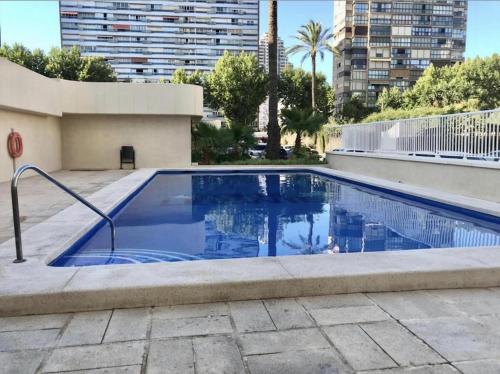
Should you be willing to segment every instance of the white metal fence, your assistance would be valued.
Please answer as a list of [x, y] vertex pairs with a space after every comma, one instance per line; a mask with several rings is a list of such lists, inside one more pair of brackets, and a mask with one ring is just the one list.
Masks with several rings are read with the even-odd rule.
[[494, 110], [409, 119], [378, 122], [363, 124], [345, 125], [342, 129], [342, 148], [346, 151], [359, 151], [379, 153], [394, 153], [398, 154], [432, 156], [467, 158], [492, 160], [500, 158], [500, 108]]

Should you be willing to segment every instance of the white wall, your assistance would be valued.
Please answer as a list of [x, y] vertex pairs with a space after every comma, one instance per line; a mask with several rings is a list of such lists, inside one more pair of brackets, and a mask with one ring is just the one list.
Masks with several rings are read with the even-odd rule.
[[448, 160], [437, 160], [404, 156], [376, 155], [350, 154], [335, 152], [328, 152], [327, 157], [329, 167], [333, 169], [355, 173], [407, 184], [429, 188], [444, 192], [452, 193], [495, 202], [500, 202], [500, 163], [487, 166], [492, 162]]

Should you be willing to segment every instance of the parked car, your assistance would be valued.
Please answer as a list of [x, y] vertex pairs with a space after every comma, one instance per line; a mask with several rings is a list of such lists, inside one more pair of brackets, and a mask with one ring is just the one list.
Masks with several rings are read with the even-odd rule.
[[267, 144], [265, 143], [258, 143], [251, 149], [249, 149], [248, 153], [251, 158], [254, 159], [262, 158], [265, 153], [265, 148], [266, 150]]

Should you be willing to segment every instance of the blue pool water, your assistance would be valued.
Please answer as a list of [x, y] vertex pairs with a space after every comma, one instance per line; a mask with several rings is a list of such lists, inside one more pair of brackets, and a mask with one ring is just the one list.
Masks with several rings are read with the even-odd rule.
[[117, 228], [117, 248], [111, 252], [109, 227], [101, 223], [53, 262], [52, 266], [78, 266], [176, 261], [326, 253], [334, 255], [338, 253], [384, 251], [453, 247], [471, 247], [500, 245], [500, 219], [482, 214], [365, 186], [306, 171], [294, 172], [273, 172], [203, 173], [199, 172], [159, 173], [113, 213]]

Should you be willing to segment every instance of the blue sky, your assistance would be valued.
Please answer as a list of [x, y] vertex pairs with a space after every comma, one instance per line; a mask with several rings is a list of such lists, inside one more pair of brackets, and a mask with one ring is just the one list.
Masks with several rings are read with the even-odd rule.
[[[20, 42], [30, 48], [41, 48], [47, 51], [54, 46], [60, 46], [60, 40], [58, 10], [58, 1], [31, 1], [12, 1], [0, 0], [0, 24], [2, 32], [2, 42], [9, 43]], [[489, 55], [496, 52], [500, 54], [500, 28], [498, 24], [500, 20], [500, 0], [469, 0], [469, 6], [466, 56], [469, 57]], [[286, 46], [293, 45], [294, 40], [293, 36], [298, 28], [310, 19], [318, 21], [330, 28], [333, 21], [333, 1], [327, 0], [303, 0], [280, 0], [279, 5], [278, 31]], [[319, 63], [318, 70], [324, 72], [331, 80], [332, 66], [332, 55], [327, 55], [324, 61]], [[261, 1], [260, 5], [261, 19], [260, 30], [261, 34], [267, 30], [267, 1]], [[295, 66], [300, 66], [300, 55], [290, 57]], [[310, 63], [305, 62], [302, 66], [306, 69], [310, 69]]]

